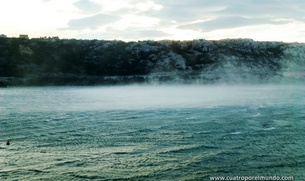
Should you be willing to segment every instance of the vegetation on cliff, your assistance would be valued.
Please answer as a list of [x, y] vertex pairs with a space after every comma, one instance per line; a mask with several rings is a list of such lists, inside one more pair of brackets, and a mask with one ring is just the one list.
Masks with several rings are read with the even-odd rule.
[[52, 39], [45, 38], [33, 39], [11, 38], [0, 38], [0, 78], [0, 86], [9, 85], [90, 85], [137, 82], [162, 81], [175, 81], [190, 82], [195, 81], [204, 83], [217, 81], [230, 82], [265, 82], [272, 81], [283, 75], [283, 70], [287, 70], [289, 62], [294, 61], [296, 68], [300, 63], [304, 62], [304, 44], [291, 44], [280, 42], [258, 42], [248, 39], [230, 39], [215, 41], [200, 40], [184, 41], [172, 41], [168, 40], [160, 41], [147, 41], [131, 42], [98, 40]]

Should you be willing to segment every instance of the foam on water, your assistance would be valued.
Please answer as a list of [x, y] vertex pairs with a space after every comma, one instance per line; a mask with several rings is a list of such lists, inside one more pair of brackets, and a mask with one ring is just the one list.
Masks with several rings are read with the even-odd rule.
[[268, 128], [263, 128], [262, 130], [266, 131], [270, 131], [275, 129], [275, 127], [270, 127]]

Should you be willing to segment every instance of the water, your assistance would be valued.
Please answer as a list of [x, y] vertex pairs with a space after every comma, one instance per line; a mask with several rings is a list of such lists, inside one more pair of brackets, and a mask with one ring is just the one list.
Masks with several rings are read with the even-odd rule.
[[[201, 86], [182, 85], [178, 86], [137, 86], [81, 87], [52, 87], [12, 88], [0, 89], [0, 180], [162, 180], [209, 180], [209, 176], [225, 176], [246, 175], [250, 176], [265, 175], [294, 176], [295, 180], [301, 180], [305, 178], [304, 170], [305, 166], [305, 108], [305, 85]], [[12, 141], [10, 146], [4, 145], [7, 140]]]

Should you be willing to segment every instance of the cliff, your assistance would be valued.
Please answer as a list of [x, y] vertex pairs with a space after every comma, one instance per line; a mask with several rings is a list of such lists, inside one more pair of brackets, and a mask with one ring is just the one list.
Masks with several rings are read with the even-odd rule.
[[71, 39], [67, 40], [51, 39], [31, 39], [9, 38], [0, 38], [0, 86], [15, 85], [96, 85], [111, 84], [157, 82], [208, 83], [269, 83], [285, 81], [304, 81], [305, 55], [305, 44], [297, 43], [269, 42], [257, 42], [250, 39], [228, 39], [216, 41], [201, 40], [185, 41], [145, 41], [133, 42], [94, 40], [79, 40]]

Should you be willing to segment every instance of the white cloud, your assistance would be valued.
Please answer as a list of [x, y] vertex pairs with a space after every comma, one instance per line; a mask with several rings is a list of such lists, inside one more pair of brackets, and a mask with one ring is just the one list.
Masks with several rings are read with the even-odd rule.
[[[93, 0], [12, 0], [6, 1], [2, 0], [0, 8], [0, 34], [5, 34], [9, 36], [17, 36], [25, 33], [30, 35], [30, 37], [49, 36], [59, 36], [63, 38], [71, 38], [75, 37], [79, 38], [86, 37], [103, 39], [107, 38], [129, 40], [133, 38], [134, 40], [146, 38], [163, 39], [187, 39], [202, 38], [211, 39], [244, 37], [251, 38], [258, 40], [301, 41], [305, 42], [305, 7], [305, 1], [301, 0], [232, 0], [228, 1], [218, 0], [147, 0], [113, 0], [109, 1]], [[128, 34], [123, 32], [128, 30]], [[153, 36], [148, 36], [150, 32]]]
[[64, 2], [57, 0], [48, 1], [34, 0], [23, 1], [15, 0], [9, 0], [11, 1], [6, 1], [4, 5], [0, 7], [0, 16], [2, 17], [0, 20], [0, 31], [5, 31], [2, 33], [12, 36], [17, 36], [21, 34], [25, 33], [36, 36], [46, 36], [57, 33], [57, 28], [65, 25], [70, 18], [77, 17], [76, 10], [72, 4], [73, 2], [72, 0], [68, 0]]
[[141, 2], [136, 4], [135, 7], [137, 9], [140, 11], [156, 10], [157, 11], [161, 10], [164, 7], [160, 6], [162, 5], [156, 4], [152, 1], [149, 1], [145, 2]]
[[97, 3], [93, 2], [89, 0], [79, 0], [73, 4], [76, 7], [82, 11], [82, 12], [91, 14], [94, 13], [99, 12], [101, 10], [101, 6]]
[[271, 25], [265, 24], [265, 25], [249, 27], [241, 27], [233, 29], [225, 30], [223, 29], [214, 31], [207, 33], [203, 33], [203, 34], [207, 39], [211, 39], [215, 40], [229, 38], [227, 37], [234, 38], [249, 38], [249, 37], [257, 41], [275, 41], [296, 42], [305, 42], [305, 35], [304, 37], [305, 30], [305, 26], [299, 26], [303, 24], [299, 22], [293, 22], [290, 26], [284, 25]]
[[229, 29], [239, 27], [252, 26], [270, 24], [284, 24], [288, 22], [287, 20], [280, 20], [276, 19], [276, 20], [261, 18], [246, 18], [238, 16], [230, 16], [226, 17], [218, 17], [214, 19], [210, 19], [202, 22], [193, 23], [180, 26], [179, 28], [186, 29], [192, 29], [200, 31], [210, 31], [222, 29]]
[[74, 19], [69, 21], [68, 24], [68, 28], [63, 28], [63, 30], [68, 29], [73, 30], [77, 30], [90, 29], [92, 30], [100, 28], [98, 27], [104, 26], [115, 21], [119, 19], [118, 17], [105, 14], [97, 14], [95, 15], [78, 19]]
[[156, 18], [144, 16], [135, 15], [129, 14], [131, 15], [126, 15], [120, 18], [122, 19], [120, 20], [113, 25], [113, 27], [118, 28], [116, 29], [123, 30], [129, 28], [152, 28], [156, 26], [159, 22], [160, 20]]
[[95, 1], [98, 2], [102, 5], [102, 11], [105, 12], [113, 12], [128, 8], [130, 8], [131, 5], [127, 2], [129, 1], [119, 0], [112, 0], [108, 1]]

